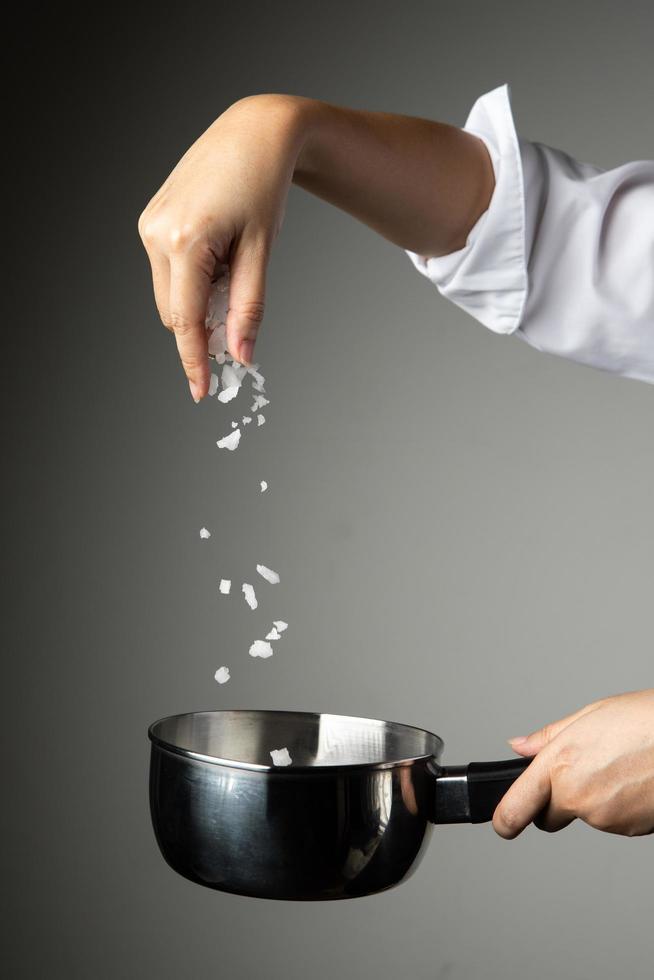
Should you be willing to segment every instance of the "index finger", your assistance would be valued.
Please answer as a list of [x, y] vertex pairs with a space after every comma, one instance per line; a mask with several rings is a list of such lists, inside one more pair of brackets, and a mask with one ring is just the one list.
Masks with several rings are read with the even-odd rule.
[[207, 394], [209, 381], [207, 334], [205, 325], [206, 313], [211, 287], [211, 276], [192, 256], [178, 256], [172, 255], [170, 259], [170, 289], [167, 315], [168, 325], [174, 332], [179, 354], [194, 400], [198, 401]]
[[550, 802], [552, 790], [549, 768], [545, 753], [540, 753], [525, 771], [513, 784], [499, 803], [493, 816], [493, 827], [500, 836], [506, 839], [513, 839], [519, 835]]

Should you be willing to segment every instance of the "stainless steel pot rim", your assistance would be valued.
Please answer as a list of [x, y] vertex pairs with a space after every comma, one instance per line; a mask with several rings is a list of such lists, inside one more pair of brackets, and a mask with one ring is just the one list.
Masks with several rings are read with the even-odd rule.
[[[148, 736], [151, 742], [159, 748], [171, 754], [218, 766], [256, 772], [274, 773], [280, 776], [319, 774], [338, 771], [377, 770], [385, 770], [409, 766], [422, 761], [436, 760], [436, 752], [431, 752], [399, 759], [386, 760], [364, 763], [360, 762], [313, 765], [309, 766], [293, 764], [287, 767], [283, 767], [246, 762], [201, 753], [173, 744], [155, 734], [155, 728], [171, 720], [203, 714], [214, 714], [254, 710], [260, 714], [290, 714], [309, 717], [319, 716], [321, 712], [290, 711], [271, 709], [209, 709], [204, 711], [187, 712], [179, 714], [166, 716], [155, 721], [148, 727]], [[440, 737], [429, 730], [401, 723], [369, 718], [363, 716], [331, 715], [346, 720], [368, 722], [426, 734], [434, 739], [439, 751], [443, 750], [444, 742]]]

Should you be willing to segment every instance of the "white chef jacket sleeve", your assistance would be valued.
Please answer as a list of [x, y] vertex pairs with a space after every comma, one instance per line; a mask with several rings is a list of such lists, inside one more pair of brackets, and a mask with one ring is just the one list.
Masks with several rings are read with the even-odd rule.
[[607, 171], [574, 160], [564, 152], [517, 138], [512, 116], [509, 87], [505, 85], [479, 98], [470, 113], [464, 129], [482, 139], [490, 153], [495, 175], [495, 186], [489, 207], [475, 224], [463, 249], [440, 258], [407, 253], [412, 262], [444, 295], [495, 333], [517, 335], [536, 349], [654, 384], [654, 161], [638, 161]]

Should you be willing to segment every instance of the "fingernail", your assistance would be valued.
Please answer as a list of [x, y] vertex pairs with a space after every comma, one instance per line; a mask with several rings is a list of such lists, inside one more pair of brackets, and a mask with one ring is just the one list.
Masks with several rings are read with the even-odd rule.
[[196, 404], [200, 402], [200, 398], [199, 389], [195, 382], [189, 379], [189, 386], [191, 393], [193, 399]]
[[528, 736], [519, 736], [508, 739], [508, 743], [512, 746], [517, 746], [521, 745], [527, 741], [528, 741]]
[[254, 342], [250, 340], [243, 340], [239, 347], [239, 362], [248, 366], [251, 364], [254, 347]]

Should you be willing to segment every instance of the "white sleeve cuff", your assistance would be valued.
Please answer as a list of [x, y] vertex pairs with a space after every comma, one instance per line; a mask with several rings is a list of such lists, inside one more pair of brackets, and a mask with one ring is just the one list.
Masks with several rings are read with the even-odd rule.
[[504, 85], [478, 98], [471, 111], [463, 129], [483, 140], [490, 154], [495, 176], [495, 186], [489, 207], [473, 227], [463, 249], [441, 257], [423, 257], [407, 250], [408, 256], [416, 268], [436, 286], [440, 293], [497, 334], [511, 334], [520, 326], [527, 295], [528, 283], [525, 240], [525, 198], [520, 148], [511, 111], [509, 86]]

